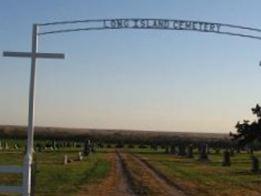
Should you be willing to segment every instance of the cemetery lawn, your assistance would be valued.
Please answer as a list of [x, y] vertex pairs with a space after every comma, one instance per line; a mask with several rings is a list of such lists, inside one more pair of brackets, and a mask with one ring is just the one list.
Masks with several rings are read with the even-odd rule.
[[[198, 154], [194, 152], [194, 158], [191, 159], [169, 154], [164, 154], [164, 149], [159, 149], [158, 151], [154, 151], [148, 148], [144, 149], [133, 148], [133, 149], [124, 148], [120, 150], [124, 158], [128, 161], [127, 165], [131, 171], [136, 175], [137, 181], [142, 180], [137, 177], [146, 169], [146, 166], [136, 165], [135, 156], [140, 159], [157, 173], [164, 177], [162, 179], [189, 195], [198, 195], [202, 196], [207, 195], [261, 195], [261, 173], [257, 174], [250, 173], [251, 164], [250, 159], [250, 155], [246, 153], [236, 154], [231, 159], [232, 167], [222, 167], [222, 154], [217, 154], [211, 153], [209, 156], [209, 161], [202, 162], [198, 160]], [[38, 152], [35, 155], [38, 165], [37, 164], [38, 171], [36, 174], [36, 187], [35, 191], [36, 195], [46, 196], [51, 195], [77, 195], [77, 193], [84, 193], [84, 187], [91, 185], [96, 185], [102, 183], [104, 178], [108, 176], [116, 162], [110, 161], [107, 157], [115, 151], [115, 148], [97, 150], [97, 152], [85, 157], [83, 161], [74, 161], [66, 165], [63, 164], [64, 155], [67, 154], [69, 159], [77, 160], [77, 155], [81, 148], [75, 149], [64, 148], [57, 151], [52, 151]], [[0, 165], [22, 165], [23, 161], [23, 151], [8, 150], [0, 152]], [[23, 176], [15, 174], [0, 174], [0, 185], [21, 185]], [[148, 181], [140, 183], [142, 185], [149, 185], [143, 187], [144, 191], [149, 194], [150, 190], [154, 190]], [[254, 154], [261, 159], [261, 151]], [[124, 176], [124, 173], [119, 174]], [[134, 153], [135, 157], [132, 157]]]
[[[73, 195], [79, 191], [80, 191], [82, 185], [92, 183], [97, 183], [103, 179], [108, 173], [111, 167], [110, 162], [107, 161], [104, 154], [98, 152], [90, 155], [82, 160], [84, 161], [74, 161], [66, 165], [63, 164], [63, 159], [65, 154], [67, 154], [69, 159], [77, 159], [77, 155], [78, 151], [69, 151], [49, 152], [41, 152], [36, 154], [38, 171], [36, 174], [36, 188], [35, 193], [38, 195], [64, 195], [66, 192], [66, 195]], [[0, 152], [1, 159], [0, 160], [0, 165], [22, 165], [23, 159], [23, 152]], [[22, 175], [12, 174], [1, 174], [0, 181], [0, 185], [21, 185], [22, 181]]]
[[[209, 155], [209, 161], [201, 162], [197, 160], [198, 154], [194, 154], [194, 159], [183, 158], [174, 155], [166, 154], [162, 152], [157, 152], [146, 149], [142, 150], [133, 149], [132, 152], [142, 158], [158, 172], [165, 176], [178, 187], [186, 193], [193, 195], [261, 195], [261, 174], [252, 174], [250, 171], [251, 166], [250, 155], [245, 153], [237, 154], [231, 158], [232, 167], [221, 167], [222, 158], [222, 154], [218, 155], [213, 154]], [[261, 156], [261, 152], [255, 154], [260, 158]]]

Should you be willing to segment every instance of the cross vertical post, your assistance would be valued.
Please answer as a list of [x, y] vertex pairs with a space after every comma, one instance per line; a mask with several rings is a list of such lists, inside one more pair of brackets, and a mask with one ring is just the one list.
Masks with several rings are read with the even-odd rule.
[[[23, 171], [23, 185], [21, 189], [20, 187], [16, 188], [5, 187], [2, 190], [8, 190], [8, 192], [12, 191], [17, 192], [19, 192], [23, 194], [23, 196], [31, 196], [31, 173], [33, 160], [34, 146], [34, 124], [35, 102], [35, 93], [36, 71], [36, 67], [37, 69], [36, 62], [37, 58], [62, 59], [64, 59], [64, 54], [60, 53], [39, 53], [38, 50], [38, 30], [39, 26], [37, 24], [33, 24], [32, 33], [32, 45], [31, 52], [17, 52], [5, 51], [3, 52], [3, 56], [8, 57], [22, 57], [31, 58], [31, 66], [30, 81], [28, 109], [28, 118], [27, 139], [27, 143], [26, 154], [24, 158]], [[1, 187], [0, 186], [0, 190], [1, 192]]]
[[36, 64], [36, 55], [38, 48], [38, 26], [35, 24], [33, 24], [32, 35], [32, 41], [31, 62], [31, 70], [30, 79], [29, 100], [28, 120], [27, 141], [27, 145], [26, 154], [24, 160], [24, 164], [23, 185], [23, 196], [27, 196], [31, 195], [31, 170], [33, 159], [33, 152], [34, 152], [33, 148], [34, 128], [34, 123], [35, 103], [35, 89], [34, 91], [35, 86], [35, 82]]

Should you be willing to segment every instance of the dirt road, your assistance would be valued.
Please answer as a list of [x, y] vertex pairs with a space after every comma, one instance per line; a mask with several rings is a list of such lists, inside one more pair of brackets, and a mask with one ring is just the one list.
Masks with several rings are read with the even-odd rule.
[[139, 157], [129, 153], [125, 153], [121, 152], [121, 156], [125, 158], [124, 159], [131, 174], [134, 182], [134, 186], [132, 188], [134, 192], [138, 195], [151, 195], [172, 196], [184, 196], [185, 194], [180, 190], [176, 187], [171, 184], [161, 175], [160, 175], [154, 170], [142, 161]]
[[168, 182], [165, 177], [159, 174], [145, 162], [141, 158], [127, 152], [116, 150], [115, 152], [107, 153], [106, 159], [111, 162], [111, 169], [107, 177], [104, 178], [101, 183], [90, 184], [83, 187], [82, 191], [77, 195], [81, 195], [118, 196], [125, 196], [142, 195], [181, 196], [185, 195], [179, 188]]
[[111, 169], [108, 175], [100, 182], [102, 183], [87, 184], [82, 187], [82, 190], [76, 195], [80, 195], [103, 196], [133, 196], [135, 195], [130, 188], [128, 183], [127, 178], [124, 172], [120, 161], [119, 158], [115, 152], [110, 152], [112, 153], [107, 153], [106, 158], [111, 164]]

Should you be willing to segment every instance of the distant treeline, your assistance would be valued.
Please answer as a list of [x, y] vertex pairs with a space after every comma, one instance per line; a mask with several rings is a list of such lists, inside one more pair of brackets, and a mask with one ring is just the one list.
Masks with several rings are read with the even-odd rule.
[[[128, 130], [104, 129], [86, 129], [70, 128], [48, 127], [35, 127], [35, 139], [42, 140], [52, 140], [85, 141], [89, 139], [96, 142], [108, 143], [112, 143], [137, 144], [143, 143], [144, 144], [157, 144], [161, 145], [172, 144], [173, 142], [178, 143], [202, 143], [200, 142], [209, 143], [225, 143], [223, 144], [230, 143], [230, 140], [228, 134], [202, 133], [173, 132], [147, 131]], [[8, 126], [0, 126], [0, 137], [3, 138], [21, 139], [26, 138], [26, 127], [20, 126]]]

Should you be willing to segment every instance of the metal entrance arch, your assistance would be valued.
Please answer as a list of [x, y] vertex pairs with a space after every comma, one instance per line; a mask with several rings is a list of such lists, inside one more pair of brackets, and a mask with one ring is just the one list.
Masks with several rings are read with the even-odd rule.
[[[147, 30], [167, 30], [188, 31], [192, 31], [204, 33], [211, 33], [242, 37], [253, 39], [261, 40], [261, 29], [237, 25], [191, 20], [169, 19], [141, 18], [118, 18], [116, 19], [94, 19], [84, 20], [64, 21], [45, 23], [41, 23], [33, 24], [32, 35], [32, 48], [30, 52], [11, 52], [9, 51], [3, 52], [3, 56], [10, 57], [27, 57], [31, 58], [31, 69], [29, 99], [28, 124], [27, 135], [27, 152], [24, 159], [24, 163], [23, 167], [9, 166], [4, 166], [0, 167], [0, 173], [23, 173], [23, 185], [15, 187], [7, 186], [0, 186], [0, 192], [16, 192], [21, 193], [25, 196], [31, 196], [31, 170], [33, 154], [34, 126], [35, 95], [34, 91], [35, 87], [35, 81], [36, 63], [38, 58], [44, 58], [63, 59], [65, 54], [55, 53], [38, 53], [38, 37], [53, 34], [75, 32], [79, 31], [102, 30], [136, 29]], [[71, 27], [75, 25], [77, 27]]]
[[[51, 30], [45, 30], [37, 34], [42, 35], [62, 33], [74, 32], [78, 31], [101, 30], [106, 30], [129, 29], [139, 29], [162, 30], [169, 30], [194, 31], [208, 33], [214, 33], [235, 36], [243, 37], [261, 40], [261, 29], [257, 28], [249, 27], [245, 26], [222, 23], [209, 22], [203, 21], [190, 20], [170, 19], [141, 18], [120, 18], [116, 19], [94, 19], [84, 20], [64, 21], [45, 23], [39, 23], [35, 25], [45, 28], [48, 27], [55, 27]], [[80, 28], [74, 27], [63, 27], [66, 26], [70, 26], [75, 25], [84, 25]]]

